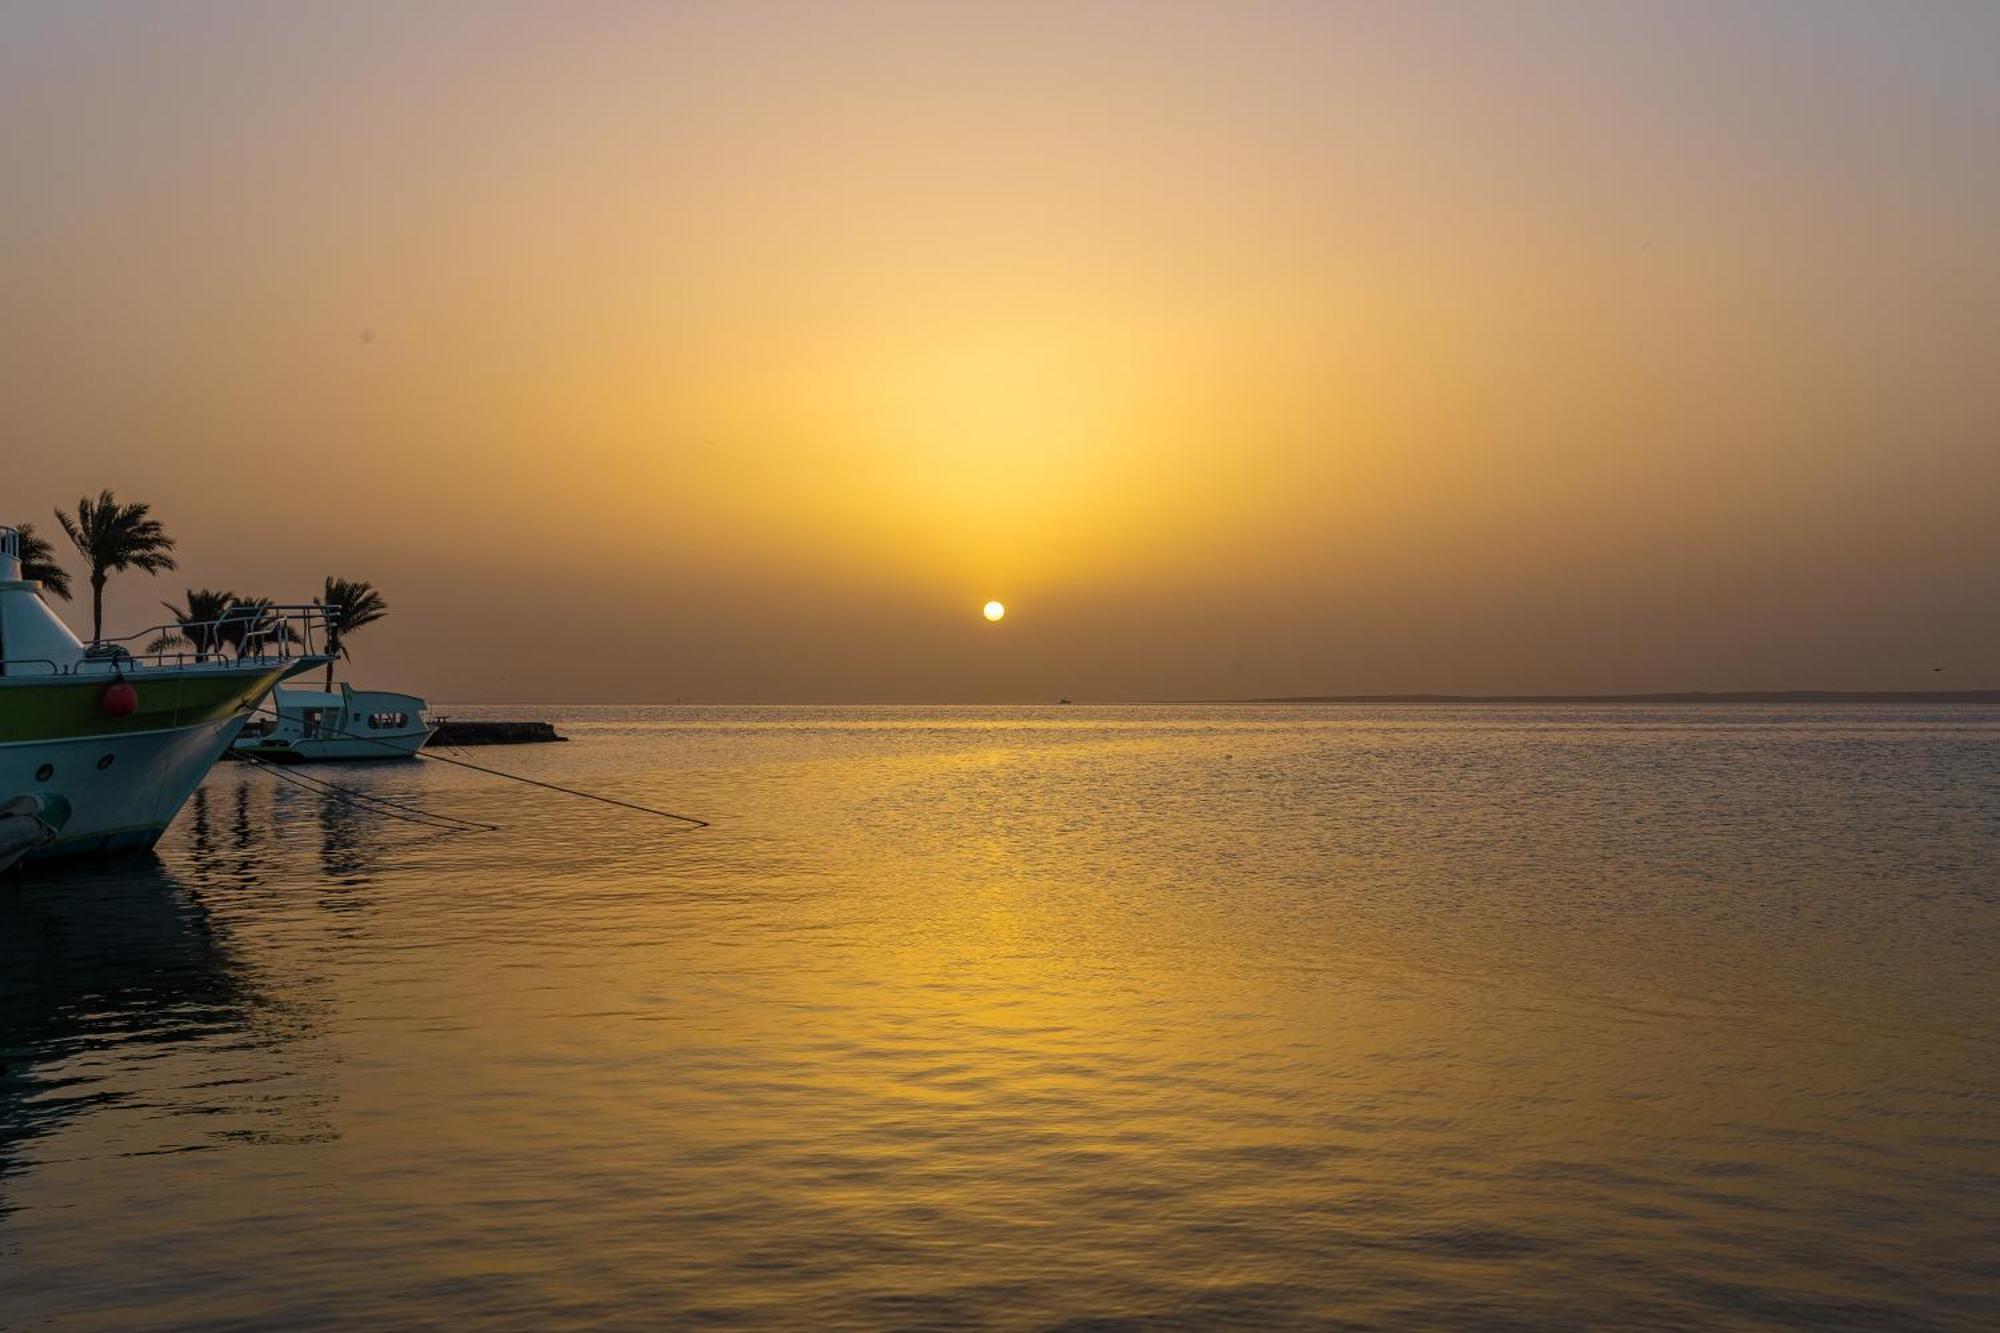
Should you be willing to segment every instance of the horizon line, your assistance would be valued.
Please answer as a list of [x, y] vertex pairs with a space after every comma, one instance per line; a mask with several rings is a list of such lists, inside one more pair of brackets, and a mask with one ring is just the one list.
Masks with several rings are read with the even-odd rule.
[[833, 700], [447, 700], [464, 707], [1041, 707], [1076, 706], [1235, 706], [1264, 704], [1343, 705], [1442, 704], [1634, 704], [1881, 703], [1949, 703], [2000, 704], [2000, 687], [1950, 690], [1815, 690], [1811, 689], [1610, 693], [1538, 693], [1504, 694], [1405, 693], [1179, 698], [1022, 699], [1005, 701]]

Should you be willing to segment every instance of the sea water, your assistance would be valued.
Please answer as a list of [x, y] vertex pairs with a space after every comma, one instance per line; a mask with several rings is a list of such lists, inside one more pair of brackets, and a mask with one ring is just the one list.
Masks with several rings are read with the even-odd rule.
[[570, 744], [458, 751], [459, 758], [712, 820], [703, 830], [427, 762], [300, 770], [403, 805], [501, 826], [446, 833], [245, 765], [218, 767], [148, 863], [34, 872], [0, 884], [0, 1327], [802, 1327], [1756, 1325], [1967, 1328], [2000, 1324], [2000, 710], [1969, 708], [1074, 707], [1009, 709], [510, 709], [557, 719]]

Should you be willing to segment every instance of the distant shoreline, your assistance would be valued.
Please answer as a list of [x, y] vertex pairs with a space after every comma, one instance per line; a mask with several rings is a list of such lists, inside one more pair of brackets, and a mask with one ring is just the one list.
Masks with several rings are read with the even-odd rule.
[[1911, 704], [1966, 703], [2000, 705], [2000, 689], [1922, 691], [1840, 691], [1818, 690], [1734, 691], [1696, 691], [1625, 694], [1521, 694], [1513, 695], [1391, 694], [1260, 697], [1219, 702], [1254, 704], [1709, 704], [1856, 703]]

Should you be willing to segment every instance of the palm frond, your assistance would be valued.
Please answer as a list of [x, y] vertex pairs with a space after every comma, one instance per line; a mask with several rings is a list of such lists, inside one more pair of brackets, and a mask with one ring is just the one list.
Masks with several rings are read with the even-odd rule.
[[76, 549], [92, 564], [93, 576], [135, 567], [152, 574], [178, 567], [171, 553], [176, 545], [158, 520], [150, 517], [150, 506], [142, 502], [120, 503], [108, 488], [95, 498], [81, 497], [73, 515], [58, 508], [56, 518]]
[[72, 600], [72, 589], [69, 573], [54, 561], [54, 549], [50, 541], [38, 535], [32, 523], [23, 523], [16, 526], [20, 546], [21, 576], [25, 580], [40, 581], [45, 591], [65, 601]]
[[190, 646], [198, 655], [214, 654], [227, 642], [222, 621], [236, 600], [232, 592], [208, 589], [187, 589], [185, 595], [185, 606], [162, 602], [181, 630], [175, 637]]
[[261, 652], [265, 645], [290, 642], [296, 638], [291, 628], [273, 612], [271, 598], [234, 598], [224, 613], [217, 628], [221, 640], [231, 646], [239, 657]]
[[[323, 599], [315, 599], [316, 604], [328, 607], [325, 648], [329, 656], [352, 660], [345, 639], [355, 631], [382, 619], [389, 609], [386, 599], [366, 580], [350, 580], [328, 575], [324, 582]], [[331, 689], [333, 670], [329, 661], [327, 672], [328, 689]]]

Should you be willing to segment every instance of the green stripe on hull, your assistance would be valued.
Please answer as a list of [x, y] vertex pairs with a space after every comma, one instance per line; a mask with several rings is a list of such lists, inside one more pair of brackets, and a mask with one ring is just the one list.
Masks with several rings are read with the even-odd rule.
[[113, 737], [193, 726], [222, 719], [250, 707], [295, 666], [290, 663], [242, 670], [136, 671], [123, 677], [138, 693], [138, 706], [128, 717], [113, 717], [102, 708], [103, 694], [115, 679], [107, 674], [52, 680], [37, 678], [0, 681], [0, 744], [91, 737]]

